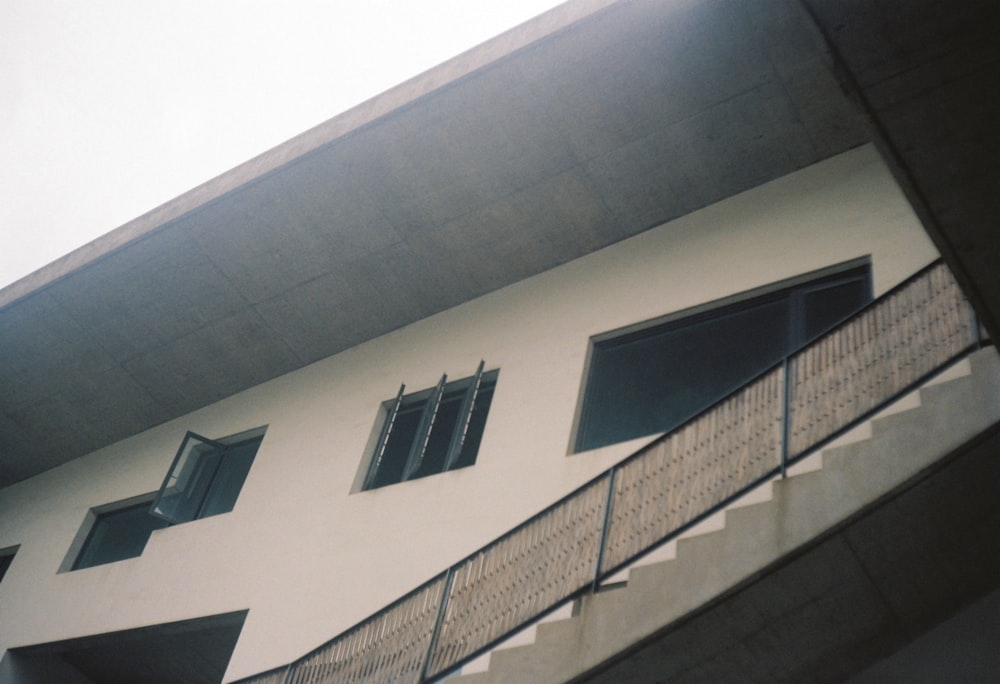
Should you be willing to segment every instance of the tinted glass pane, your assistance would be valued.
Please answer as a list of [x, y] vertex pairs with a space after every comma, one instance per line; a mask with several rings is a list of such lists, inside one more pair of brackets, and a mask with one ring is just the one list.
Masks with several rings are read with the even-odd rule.
[[689, 321], [595, 347], [589, 384], [584, 429], [581, 448], [588, 449], [674, 428], [780, 359], [789, 346], [788, 299], [780, 298]]
[[708, 407], [816, 335], [845, 318], [870, 301], [870, 268], [866, 265], [827, 278], [815, 280], [730, 307], [726, 307], [674, 323], [647, 329], [594, 345], [577, 448], [588, 449], [670, 429]]
[[445, 393], [439, 406], [437, 414], [434, 420], [422, 461], [420, 466], [414, 474], [413, 479], [442, 472], [447, 454], [455, 431], [455, 427], [465, 394], [467, 389], [463, 388], [458, 390]]
[[848, 281], [804, 290], [802, 294], [804, 314], [804, 331], [803, 343], [817, 336], [861, 308], [870, 301], [870, 287], [867, 277], [860, 277]]
[[13, 554], [8, 554], [4, 555], [0, 555], [0, 582], [3, 578], [11, 564], [14, 556]]
[[139, 556], [142, 552], [152, 531], [169, 526], [168, 522], [150, 515], [148, 502], [103, 514], [96, 519], [80, 554], [74, 564], [73, 569], [79, 569]]
[[[443, 385], [443, 391], [422, 458], [409, 479], [419, 478], [474, 464], [477, 454], [498, 374], [495, 370], [480, 375], [481, 369], [476, 375]], [[380, 462], [372, 465], [376, 470], [364, 489], [371, 489], [403, 481], [406, 466], [423, 418], [434, 395], [433, 390], [425, 390], [403, 398]], [[467, 424], [463, 419], [469, 389], [479, 378], [479, 389], [469, 411]], [[465, 425], [465, 439], [460, 442], [461, 436], [460, 424]], [[459, 448], [459, 443], [461, 447], [457, 454], [451, 452]]]
[[475, 463], [482, 437], [494, 390], [495, 383], [484, 381], [481, 386], [476, 398], [468, 426], [464, 443], [462, 449], [454, 467], [459, 468], [469, 466]]
[[401, 481], [403, 473], [413, 440], [418, 427], [426, 400], [408, 405], [404, 404], [399, 410], [380, 462], [370, 488], [375, 488]]
[[232, 511], [253, 462], [262, 438], [257, 438], [233, 445], [227, 445], [201, 512], [196, 516], [200, 518]]
[[157, 496], [151, 510], [153, 514], [175, 523], [184, 522], [194, 519], [202, 506], [220, 460], [221, 452], [217, 447], [190, 433], [185, 438], [163, 486]]

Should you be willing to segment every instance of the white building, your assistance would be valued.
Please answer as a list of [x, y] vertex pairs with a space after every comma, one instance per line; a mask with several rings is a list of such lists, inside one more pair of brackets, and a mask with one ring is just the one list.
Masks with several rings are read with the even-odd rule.
[[[683, 639], [690, 657], [701, 620], [757, 595], [787, 596], [785, 575], [822, 582], [809, 565], [839, 543], [879, 520], [913, 510], [923, 486], [997, 482], [989, 452], [1000, 392], [992, 349], [975, 354], [969, 378], [935, 386], [897, 408], [897, 440], [848, 465], [774, 485], [786, 493], [754, 506], [754, 533], [740, 536], [729, 523], [687, 571], [705, 582], [643, 585], [620, 571], [595, 583], [610, 589], [590, 596], [578, 573], [617, 569], [655, 537], [682, 531], [746, 485], [782, 474], [782, 443], [790, 458], [973, 348], [980, 330], [942, 269], [923, 275], [931, 296], [907, 294], [878, 328], [871, 368], [862, 353], [814, 352], [826, 375], [815, 391], [784, 382], [784, 356], [938, 259], [937, 251], [876, 147], [867, 121], [841, 93], [820, 35], [798, 3], [571, 2], [307, 132], [0, 291], [0, 375], [5, 387], [0, 432], [0, 682], [233, 681], [269, 672], [258, 681], [362, 681], [332, 667], [334, 646], [305, 656], [423, 584], [453, 601], [435, 630], [382, 634], [375, 647], [403, 654], [385, 659], [370, 681], [409, 680], [406, 663], [435, 676], [566, 598], [577, 602], [574, 636], [551, 636], [482, 674], [466, 674], [470, 681], [638, 680], [672, 668], [670, 639]], [[920, 586], [921, 609], [878, 583], [852, 585], [854, 575], [877, 567], [855, 543], [857, 566], [843, 569], [843, 597], [871, 596], [876, 607], [850, 603], [851, 629], [832, 628], [848, 619], [804, 595], [790, 598], [791, 609], [825, 625], [787, 650], [750, 635], [713, 636], [717, 652], [673, 671], [680, 680], [725, 679], [736, 671], [779, 679], [842, 679], [886, 657], [953, 614], [995, 607], [994, 524], [965, 525], [962, 513], [980, 520], [992, 497], [965, 492], [935, 514], [965, 535], [939, 554], [895, 548], [898, 585]], [[462, 596], [466, 557], [486, 566], [478, 550], [590, 481], [771, 367], [756, 395], [731, 399], [718, 426], [743, 435], [717, 456], [668, 460], [666, 478], [693, 497], [662, 520], [643, 502], [632, 520], [608, 515], [606, 487], [555, 513], [519, 554], [503, 550], [508, 589], [478, 585]], [[574, 524], [637, 525], [606, 549]], [[915, 521], [884, 532], [919, 544], [937, 529]], [[766, 551], [742, 564], [710, 560], [747, 542]], [[781, 417], [795, 409], [820, 426], [807, 436]], [[889, 429], [887, 420], [860, 424], [854, 442]], [[839, 410], [869, 390], [874, 399], [841, 420]], [[820, 406], [833, 389], [843, 386], [847, 399]], [[656, 489], [651, 467], [635, 487]], [[775, 629], [798, 630], [795, 621], [774, 620]], [[434, 629], [438, 603], [423, 605]]]

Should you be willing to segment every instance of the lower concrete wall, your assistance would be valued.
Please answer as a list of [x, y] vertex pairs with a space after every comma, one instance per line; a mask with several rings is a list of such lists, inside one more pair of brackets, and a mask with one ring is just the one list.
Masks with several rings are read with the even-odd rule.
[[996, 647], [1000, 639], [1000, 590], [994, 590], [890, 656], [881, 660], [850, 679], [847, 684], [883, 684], [895, 682], [909, 684], [937, 684], [944, 682], [986, 683], [1000, 681], [1000, 650]]

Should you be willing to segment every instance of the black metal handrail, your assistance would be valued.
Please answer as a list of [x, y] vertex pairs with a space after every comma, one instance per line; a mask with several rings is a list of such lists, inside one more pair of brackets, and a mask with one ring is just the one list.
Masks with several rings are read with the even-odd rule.
[[602, 581], [679, 535], [818, 450], [982, 344], [973, 312], [944, 264], [938, 261], [924, 269], [722, 399], [417, 588], [289, 665], [241, 680], [247, 684], [315, 684], [321, 682], [427, 682], [448, 674], [528, 625], [584, 593], [595, 590]]

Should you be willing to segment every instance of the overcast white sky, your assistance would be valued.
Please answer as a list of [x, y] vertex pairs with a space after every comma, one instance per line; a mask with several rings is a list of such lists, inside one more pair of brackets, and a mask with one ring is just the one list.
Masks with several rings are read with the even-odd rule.
[[559, 0], [111, 0], [0, 0], [0, 284], [1, 288], [154, 207], [378, 93], [558, 4]]

